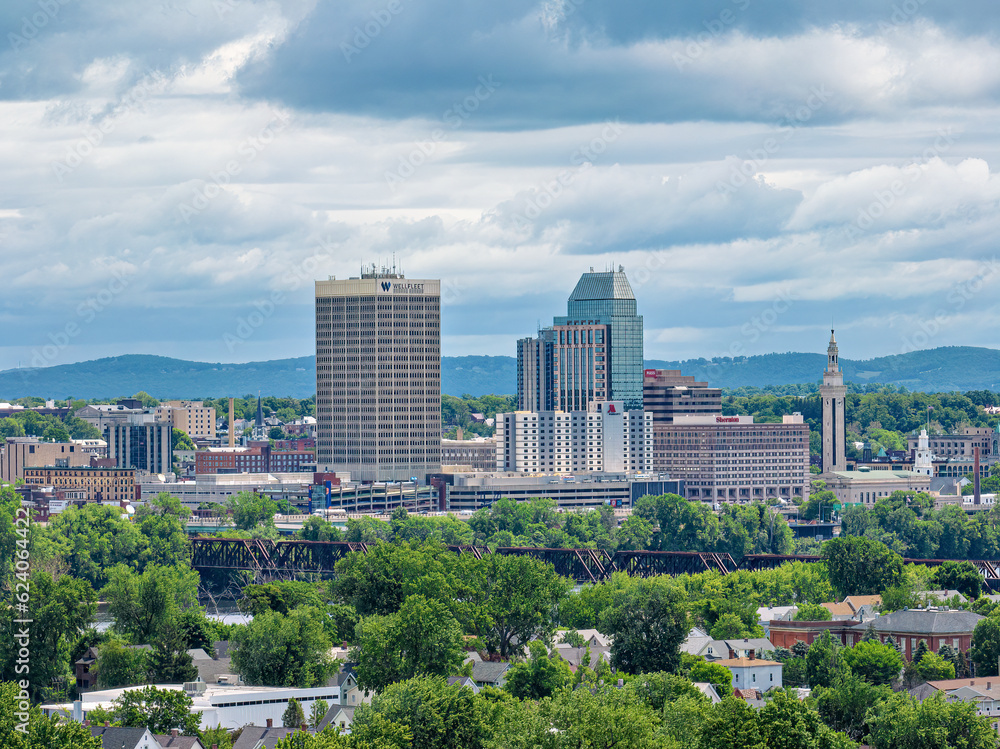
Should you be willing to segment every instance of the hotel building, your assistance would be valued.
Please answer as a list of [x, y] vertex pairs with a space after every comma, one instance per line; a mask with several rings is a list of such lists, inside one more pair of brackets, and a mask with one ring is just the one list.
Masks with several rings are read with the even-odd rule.
[[621, 401], [610, 401], [599, 404], [590, 411], [575, 411], [523, 412], [496, 414], [496, 470], [502, 472], [531, 473], [582, 473], [586, 472], [635, 473], [648, 471], [653, 422], [651, 414], [639, 410], [625, 411]]
[[687, 498], [713, 502], [751, 501], [775, 498], [788, 500], [808, 497], [810, 484], [809, 461], [809, 428], [800, 414], [785, 415], [781, 424], [755, 424], [752, 416], [695, 415], [674, 415], [672, 424], [652, 424], [652, 471], [665, 472], [673, 479], [683, 480]]

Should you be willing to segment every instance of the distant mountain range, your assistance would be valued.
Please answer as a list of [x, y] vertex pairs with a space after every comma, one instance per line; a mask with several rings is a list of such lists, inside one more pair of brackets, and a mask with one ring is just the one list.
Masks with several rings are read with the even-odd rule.
[[[32, 396], [55, 398], [111, 398], [145, 391], [160, 399], [237, 396], [253, 393], [304, 398], [315, 393], [314, 356], [239, 364], [195, 362], [150, 355], [129, 355], [43, 368], [0, 371], [0, 400]], [[846, 381], [898, 385], [914, 391], [939, 392], [1000, 388], [1000, 350], [970, 347], [945, 347], [861, 361], [840, 359]], [[727, 359], [672, 361], [647, 360], [646, 368], [679, 369], [714, 387], [730, 388], [808, 383], [820, 381], [826, 362], [826, 354], [786, 353]], [[442, 393], [454, 395], [510, 394], [516, 392], [516, 358], [500, 356], [442, 357]]]

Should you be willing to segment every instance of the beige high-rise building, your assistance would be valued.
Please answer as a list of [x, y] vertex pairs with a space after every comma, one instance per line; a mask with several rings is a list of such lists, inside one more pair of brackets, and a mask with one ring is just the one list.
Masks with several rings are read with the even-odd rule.
[[202, 401], [185, 401], [173, 400], [164, 402], [155, 410], [157, 420], [171, 424], [171, 426], [184, 432], [191, 438], [204, 438], [213, 439], [216, 435], [216, 413], [214, 408], [204, 406]]
[[426, 474], [441, 471], [441, 419], [440, 280], [407, 279], [393, 271], [371, 272], [352, 279], [315, 282], [317, 399], [317, 464], [319, 469], [349, 472], [356, 481], [425, 481]]

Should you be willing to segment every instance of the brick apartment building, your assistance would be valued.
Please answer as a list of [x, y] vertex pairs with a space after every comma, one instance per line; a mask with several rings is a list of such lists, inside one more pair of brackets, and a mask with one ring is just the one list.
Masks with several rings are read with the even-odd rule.
[[89, 466], [59, 467], [46, 466], [24, 468], [24, 480], [27, 485], [50, 486], [59, 491], [70, 491], [83, 492], [85, 501], [116, 502], [137, 501], [135, 470], [128, 468]]

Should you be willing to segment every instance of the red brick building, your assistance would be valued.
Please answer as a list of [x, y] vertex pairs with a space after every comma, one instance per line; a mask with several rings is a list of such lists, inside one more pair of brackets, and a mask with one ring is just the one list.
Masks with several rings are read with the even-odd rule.
[[904, 610], [881, 616], [863, 624], [853, 620], [839, 621], [797, 622], [773, 621], [769, 628], [771, 642], [777, 647], [791, 648], [797, 640], [810, 644], [827, 630], [844, 645], [849, 647], [859, 643], [870, 625], [882, 643], [892, 636], [904, 657], [909, 661], [923, 639], [929, 649], [936, 653], [944, 643], [957, 650], [966, 651], [971, 647], [973, 630], [978, 622], [985, 618], [972, 612], [931, 608]]

